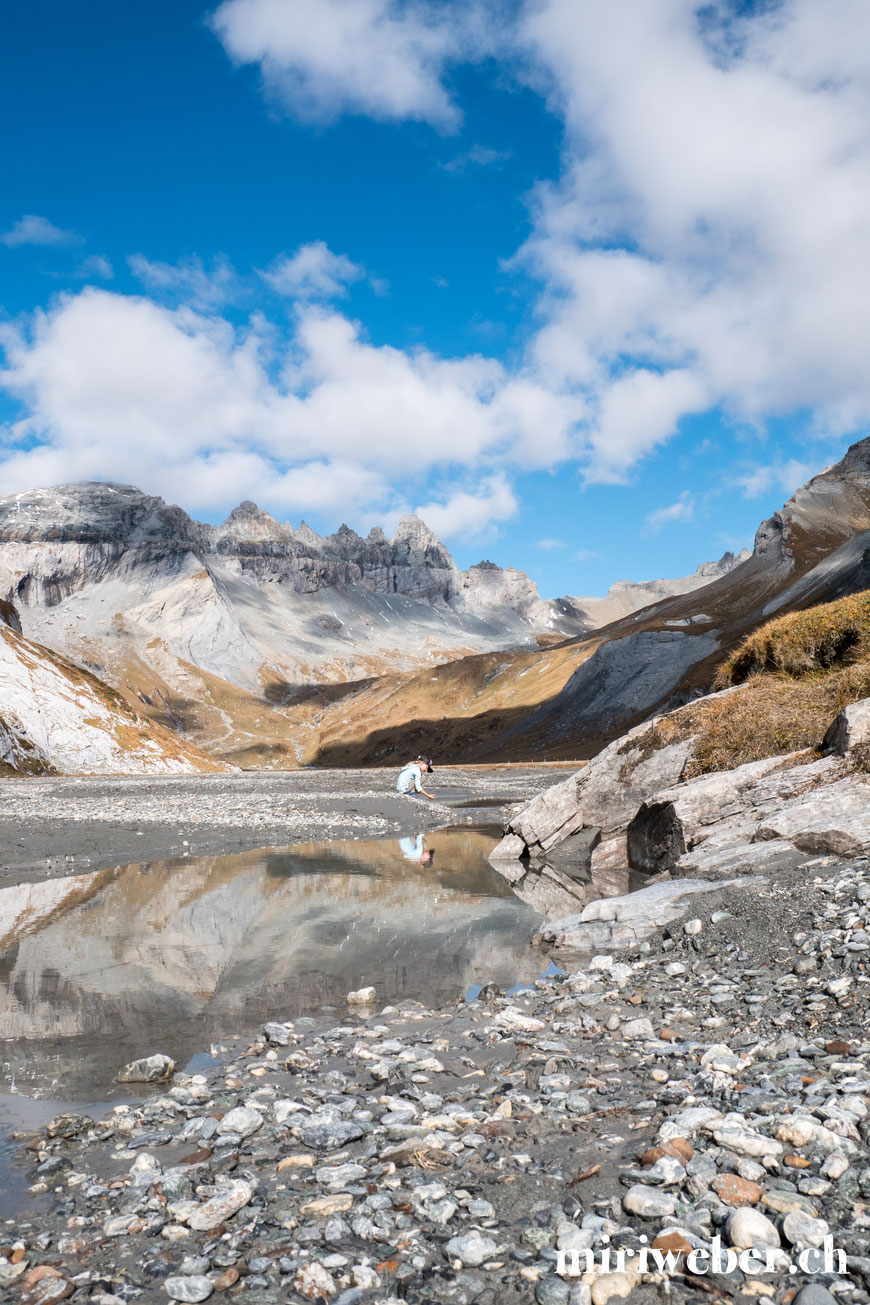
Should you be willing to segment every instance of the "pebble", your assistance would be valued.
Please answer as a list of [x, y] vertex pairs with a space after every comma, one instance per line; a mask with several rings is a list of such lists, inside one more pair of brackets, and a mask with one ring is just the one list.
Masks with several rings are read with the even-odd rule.
[[825, 1238], [829, 1232], [829, 1226], [824, 1220], [812, 1217], [800, 1211], [793, 1211], [785, 1215], [782, 1224], [782, 1231], [787, 1241], [800, 1249], [807, 1248], [814, 1248], [822, 1246]]
[[758, 1211], [747, 1207], [736, 1209], [728, 1221], [728, 1235], [732, 1246], [739, 1248], [747, 1248], [758, 1245], [780, 1246], [780, 1236], [774, 1224], [765, 1216]]
[[254, 1108], [239, 1105], [225, 1114], [218, 1124], [217, 1129], [218, 1134], [237, 1134], [243, 1138], [248, 1137], [261, 1128], [264, 1122], [262, 1114]]
[[674, 1197], [663, 1192], [658, 1189], [641, 1184], [635, 1184], [628, 1190], [623, 1198], [623, 1207], [628, 1212], [638, 1215], [643, 1218], [663, 1218], [673, 1214], [676, 1208], [676, 1201]]
[[188, 1216], [186, 1221], [191, 1230], [206, 1231], [216, 1228], [250, 1202], [253, 1192], [249, 1183], [243, 1180], [230, 1181], [226, 1189], [197, 1207]]
[[728, 1173], [719, 1175], [713, 1180], [712, 1187], [724, 1204], [733, 1207], [753, 1206], [757, 1205], [763, 1194], [763, 1188], [756, 1183], [746, 1180], [736, 1174]]
[[[848, 1250], [853, 1277], [870, 1281], [865, 1205], [870, 1199], [870, 1059], [861, 953], [848, 950], [859, 920], [870, 928], [870, 866], [857, 858], [810, 871], [800, 894], [772, 882], [764, 908], [789, 913], [797, 924], [760, 949], [743, 905], [697, 935], [675, 925], [664, 942], [593, 958], [508, 995], [492, 987], [479, 999], [431, 1011], [414, 1001], [381, 1008], [351, 1003], [338, 1015], [263, 1024], [251, 1040], [221, 1048], [222, 1061], [201, 1075], [178, 1074], [98, 1121], [69, 1110], [32, 1135], [21, 1161], [42, 1204], [6, 1225], [0, 1257], [0, 1281], [24, 1305], [88, 1294], [95, 1305], [160, 1295], [169, 1300], [204, 1299], [197, 1290], [267, 1305], [290, 1299], [342, 1305], [388, 1305], [410, 1299], [430, 1305], [521, 1305], [591, 1305], [663, 1294], [659, 1278], [613, 1269], [581, 1278], [556, 1273], [558, 1255], [642, 1246], [683, 1256], [719, 1235], [737, 1250], [764, 1243], [779, 1257], [775, 1278], [709, 1280], [716, 1293], [770, 1297], [778, 1305], [797, 1287], [793, 1305], [857, 1305], [862, 1297], [835, 1278], [809, 1284], [788, 1274], [787, 1262], [830, 1237]], [[671, 1305], [693, 1305], [698, 1293], [679, 1273], [667, 1280]], [[29, 1280], [46, 1256], [60, 1267], [38, 1280]], [[832, 993], [829, 985], [846, 971], [854, 982]]]
[[498, 1252], [498, 1246], [491, 1238], [475, 1233], [469, 1233], [451, 1238], [446, 1245], [445, 1250], [448, 1257], [459, 1260], [465, 1267], [477, 1267], [494, 1258]]
[[195, 1303], [207, 1300], [213, 1293], [214, 1285], [208, 1277], [196, 1275], [178, 1276], [168, 1277], [164, 1283], [164, 1289], [172, 1300]]
[[325, 1267], [315, 1261], [299, 1268], [292, 1280], [293, 1289], [306, 1300], [317, 1300], [323, 1297], [329, 1298], [336, 1293], [336, 1282]]
[[820, 1283], [811, 1282], [805, 1285], [799, 1290], [793, 1300], [792, 1305], [836, 1305], [836, 1298]]

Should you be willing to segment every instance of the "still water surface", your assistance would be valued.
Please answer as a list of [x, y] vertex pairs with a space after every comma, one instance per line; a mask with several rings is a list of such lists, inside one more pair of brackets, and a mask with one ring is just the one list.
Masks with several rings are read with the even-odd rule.
[[516, 896], [485, 859], [502, 831], [495, 826], [464, 826], [410, 839], [332, 841], [220, 856], [137, 863], [0, 890], [0, 1093], [83, 1101], [106, 1099], [118, 1068], [130, 1059], [161, 1050], [181, 1065], [219, 1039], [255, 1031], [265, 1020], [344, 1011], [347, 991], [373, 983], [380, 1005], [408, 998], [435, 1005], [460, 998], [469, 988], [491, 981], [507, 986], [534, 978], [546, 968], [546, 960], [528, 944], [540, 915]]

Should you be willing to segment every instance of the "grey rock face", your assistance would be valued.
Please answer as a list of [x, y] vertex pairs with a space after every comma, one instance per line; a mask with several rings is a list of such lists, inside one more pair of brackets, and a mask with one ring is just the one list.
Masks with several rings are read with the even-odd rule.
[[846, 755], [857, 746], [870, 744], [870, 698], [846, 706], [834, 720], [824, 736], [823, 743], [824, 748], [840, 755]]
[[682, 917], [696, 895], [738, 883], [753, 883], [753, 878], [712, 883], [701, 879], [664, 880], [630, 894], [594, 899], [580, 913], [544, 924], [535, 936], [534, 942], [547, 944], [561, 950], [584, 952], [596, 949], [606, 949], [632, 946]]
[[716, 652], [719, 646], [719, 636], [714, 632], [688, 633], [681, 629], [642, 630], [605, 641], [579, 666], [559, 693], [549, 702], [533, 711], [522, 728], [529, 730], [546, 726], [555, 738], [574, 735], [611, 737], [617, 730], [627, 728], [641, 713], [648, 714], [669, 699], [691, 667]]
[[375, 529], [364, 539], [344, 525], [333, 536], [319, 537], [304, 522], [296, 529], [245, 501], [219, 527], [196, 522], [180, 509], [128, 486], [88, 483], [33, 491], [0, 499], [0, 599], [19, 608], [26, 636], [92, 665], [96, 650], [102, 675], [125, 679], [124, 666], [132, 654], [154, 666], [186, 696], [184, 667], [175, 669], [165, 654], [261, 694], [264, 676], [289, 682], [370, 676], [373, 659], [389, 659], [382, 669], [411, 669], [443, 655], [536, 645], [535, 631], [578, 634], [587, 627], [569, 605], [544, 602], [525, 573], [486, 564], [461, 571], [447, 550], [418, 517], [404, 518], [392, 539]]
[[527, 850], [534, 856], [546, 854], [582, 829], [600, 830], [604, 837], [625, 829], [644, 797], [678, 781], [691, 754], [691, 740], [664, 747], [647, 755], [645, 745], [650, 723], [637, 727], [602, 751], [581, 770], [535, 798], [510, 821], [506, 836], [491, 855], [494, 861], [517, 859]]

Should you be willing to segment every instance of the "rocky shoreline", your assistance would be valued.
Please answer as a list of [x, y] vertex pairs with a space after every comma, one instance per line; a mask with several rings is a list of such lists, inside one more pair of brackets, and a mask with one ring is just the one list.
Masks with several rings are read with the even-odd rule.
[[[696, 912], [615, 957], [608, 952], [510, 995], [484, 989], [478, 999], [430, 1011], [413, 1002], [385, 1008], [351, 1002], [341, 1020], [271, 1024], [200, 1075], [174, 1074], [100, 1122], [68, 1114], [20, 1141], [34, 1205], [4, 1227], [0, 1279], [9, 1299], [35, 1305], [66, 1298], [110, 1305], [132, 1300], [330, 1301], [338, 1305], [429, 1301], [603, 1305], [610, 1300], [763, 1298], [806, 1305], [870, 1300], [870, 1044], [866, 1008], [870, 922], [870, 863], [828, 856], [796, 878], [728, 888], [695, 903]], [[757, 1257], [729, 1271], [728, 1255], [754, 1246], [770, 1251], [770, 1272]], [[719, 1243], [724, 1263], [716, 1272], [703, 1256]], [[824, 1264], [825, 1244], [846, 1256]], [[582, 1273], [570, 1275], [572, 1250]]]

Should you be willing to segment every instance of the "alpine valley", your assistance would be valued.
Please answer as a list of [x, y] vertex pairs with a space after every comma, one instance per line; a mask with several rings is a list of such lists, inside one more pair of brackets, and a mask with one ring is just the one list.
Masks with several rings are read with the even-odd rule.
[[604, 598], [543, 599], [526, 573], [483, 561], [463, 572], [421, 519], [405, 517], [391, 539], [376, 527], [364, 539], [345, 525], [328, 538], [277, 520], [245, 501], [219, 526], [198, 523], [180, 509], [130, 486], [91, 482], [20, 493], [0, 499], [0, 653], [0, 759], [10, 771], [75, 773], [389, 764], [425, 743], [444, 762], [586, 759], [646, 718], [710, 692], [719, 663], [753, 630], [775, 617], [870, 588], [870, 438], [814, 478], [757, 531], [754, 550], [706, 564], [682, 579], [615, 584]]

